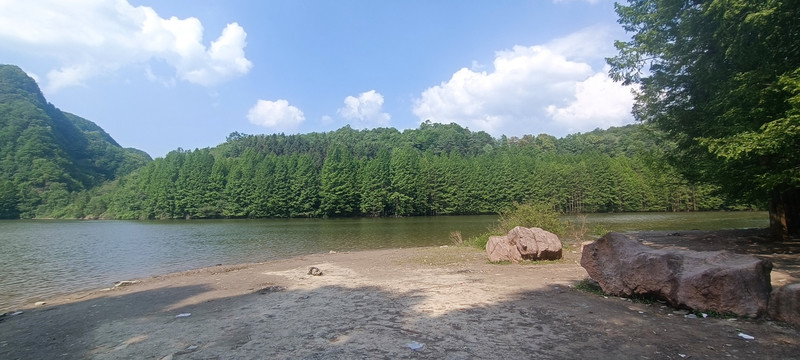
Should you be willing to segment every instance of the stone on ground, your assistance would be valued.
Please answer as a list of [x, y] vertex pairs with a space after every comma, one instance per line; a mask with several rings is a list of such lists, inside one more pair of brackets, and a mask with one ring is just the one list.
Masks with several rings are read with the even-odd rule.
[[562, 245], [557, 235], [536, 227], [532, 228], [518, 227], [511, 230], [504, 236], [494, 236], [490, 237], [486, 247], [489, 260], [493, 262], [502, 261], [508, 261], [517, 262], [521, 260], [556, 260], [562, 258]]
[[781, 321], [800, 327], [800, 283], [783, 285], [773, 291], [770, 299], [769, 310], [769, 314], [773, 319]]
[[726, 251], [701, 252], [677, 249], [652, 249], [620, 233], [610, 233], [595, 242], [583, 247], [581, 265], [606, 293], [617, 296], [650, 296], [664, 300], [672, 306], [703, 311], [711, 311], [755, 317], [766, 313], [771, 290], [770, 275], [773, 266], [769, 261], [746, 255], [736, 254]]

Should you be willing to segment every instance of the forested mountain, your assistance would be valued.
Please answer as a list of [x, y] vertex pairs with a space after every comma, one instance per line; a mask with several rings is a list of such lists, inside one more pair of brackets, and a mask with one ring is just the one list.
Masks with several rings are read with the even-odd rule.
[[247, 135], [234, 133], [220, 146], [190, 151], [178, 150], [156, 160], [132, 174], [93, 192], [90, 202], [80, 212], [80, 216], [129, 219], [178, 218], [243, 218], [321, 216], [398, 216], [476, 214], [496, 213], [516, 203], [533, 202], [550, 204], [561, 212], [679, 211], [718, 209], [737, 205], [714, 194], [714, 188], [708, 185], [689, 183], [662, 160], [663, 150], [668, 147], [659, 134], [644, 126], [635, 125], [572, 135], [560, 139], [547, 135], [495, 139], [483, 132], [472, 132], [455, 124], [425, 123], [415, 129], [401, 132], [395, 129], [356, 130], [346, 127], [333, 132], [296, 135]]
[[121, 148], [107, 133], [90, 121], [61, 111], [45, 101], [35, 82], [16, 66], [0, 66], [0, 218], [58, 217], [124, 219], [225, 218], [451, 215], [497, 213], [517, 203], [545, 203], [562, 212], [684, 211], [717, 209], [743, 206], [715, 194], [715, 186], [687, 181], [663, 159], [663, 154], [674, 145], [664, 140], [662, 134], [640, 124], [556, 138], [545, 134], [496, 139], [484, 132], [473, 132], [456, 124], [422, 123], [419, 128], [401, 131], [389, 127], [358, 131], [348, 127], [327, 133], [254, 135], [231, 133], [223, 145], [190, 151], [179, 149], [153, 161], [142, 151]]
[[0, 65], [0, 218], [61, 216], [60, 212], [72, 202], [76, 192], [89, 189], [127, 174], [151, 161], [150, 156], [139, 150], [122, 148], [102, 129], [88, 120], [61, 111], [46, 101], [35, 81], [19, 68], [11, 65]]

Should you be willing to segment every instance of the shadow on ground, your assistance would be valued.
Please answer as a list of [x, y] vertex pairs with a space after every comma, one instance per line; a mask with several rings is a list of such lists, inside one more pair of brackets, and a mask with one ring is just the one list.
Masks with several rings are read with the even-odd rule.
[[700, 251], [728, 250], [735, 253], [751, 255], [771, 261], [773, 265], [773, 273], [782, 272], [785, 276], [785, 283], [791, 283], [800, 282], [800, 239], [786, 240], [776, 240], [771, 237], [768, 229], [738, 229], [734, 230], [708, 231], [680, 231], [676, 232], [658, 231], [649, 231], [635, 232], [630, 234], [647, 245], [658, 248], [670, 247]]
[[[783, 325], [761, 320], [711, 318], [689, 319], [658, 303], [645, 304], [584, 293], [567, 286], [550, 285], [540, 290], [520, 292], [503, 301], [455, 308], [440, 312], [426, 305], [426, 295], [419, 291], [400, 292], [378, 287], [321, 286], [310, 290], [290, 290], [278, 284], [266, 285], [252, 293], [177, 307], [183, 301], [209, 290], [203, 286], [169, 287], [101, 298], [29, 311], [0, 321], [0, 359], [119, 359], [123, 358], [152, 359], [352, 359], [359, 358], [382, 359], [411, 358], [449, 359], [503, 358], [572, 359], [647, 358], [651, 359], [710, 358], [792, 358], [800, 354], [799, 331]], [[737, 335], [741, 332], [754, 336], [756, 340], [745, 340]], [[175, 317], [182, 313], [192, 313], [187, 317]]]

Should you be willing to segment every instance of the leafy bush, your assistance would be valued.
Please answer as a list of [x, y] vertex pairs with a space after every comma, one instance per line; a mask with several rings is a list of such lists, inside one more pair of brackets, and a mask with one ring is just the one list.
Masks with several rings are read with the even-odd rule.
[[497, 234], [489, 233], [488, 232], [477, 236], [469, 238], [465, 243], [466, 244], [474, 247], [480, 249], [486, 249], [486, 245], [490, 236], [496, 235]]
[[469, 238], [465, 243], [471, 246], [481, 249], [485, 249], [490, 236], [501, 235], [505, 235], [513, 228], [519, 226], [530, 228], [533, 227], [538, 227], [561, 236], [563, 236], [567, 230], [567, 226], [560, 218], [560, 214], [547, 204], [515, 204], [514, 208], [510, 210], [502, 212], [496, 224], [490, 226], [487, 232], [477, 236]]
[[516, 226], [520, 226], [529, 228], [534, 227], [538, 227], [558, 235], [563, 235], [566, 230], [566, 225], [560, 218], [560, 214], [554, 210], [550, 205], [538, 203], [540, 204], [516, 204], [513, 209], [501, 213], [497, 224], [490, 228], [490, 232], [498, 234], [505, 234]]

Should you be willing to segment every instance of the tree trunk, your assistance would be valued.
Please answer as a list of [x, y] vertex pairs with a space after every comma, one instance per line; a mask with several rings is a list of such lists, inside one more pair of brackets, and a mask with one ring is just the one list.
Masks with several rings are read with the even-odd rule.
[[800, 189], [791, 189], [783, 191], [774, 191], [770, 200], [769, 207], [770, 227], [774, 236], [778, 238], [786, 239], [794, 237], [800, 237]]

